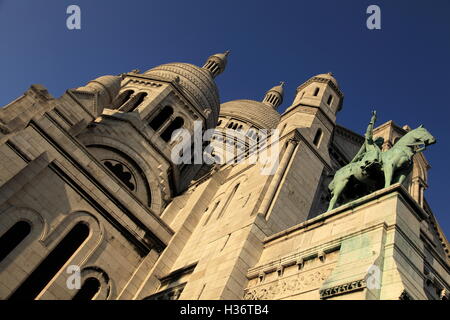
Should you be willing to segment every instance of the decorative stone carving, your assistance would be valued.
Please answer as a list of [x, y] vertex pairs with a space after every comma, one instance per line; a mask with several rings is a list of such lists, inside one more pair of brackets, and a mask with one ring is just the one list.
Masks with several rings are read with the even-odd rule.
[[321, 249], [318, 253], [318, 256], [319, 260], [323, 262], [325, 259], [325, 252], [322, 250]]
[[300, 269], [302, 269], [304, 265], [304, 260], [303, 258], [299, 258], [299, 260], [298, 258], [295, 264], [299, 266], [297, 267]]
[[320, 286], [328, 277], [333, 269], [334, 268], [329, 266], [319, 270], [315, 269], [308, 272], [300, 273], [288, 277], [265, 284], [260, 285], [246, 290], [244, 296], [244, 300], [265, 300], [278, 299], [307, 291]]
[[366, 287], [366, 283], [364, 279], [363, 279], [351, 282], [330, 288], [324, 289], [325, 290], [320, 290], [320, 298], [322, 299], [326, 299], [331, 297], [349, 293], [355, 291], [362, 290]]
[[208, 118], [212, 112], [212, 109], [210, 108], [206, 108], [204, 111], [205, 117]]
[[133, 175], [129, 169], [123, 164], [115, 160], [108, 159], [103, 161], [104, 165], [120, 180], [132, 191], [134, 191], [136, 186], [136, 181]]

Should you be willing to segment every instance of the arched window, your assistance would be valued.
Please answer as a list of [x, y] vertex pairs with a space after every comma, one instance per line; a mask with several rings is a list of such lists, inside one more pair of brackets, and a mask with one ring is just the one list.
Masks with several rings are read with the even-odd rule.
[[16, 290], [9, 298], [12, 300], [34, 300], [44, 288], [52, 279], [85, 241], [89, 235], [89, 228], [87, 224], [83, 222], [80, 222], [75, 225], [38, 266]]
[[165, 106], [150, 122], [149, 124], [151, 128], [155, 131], [157, 131], [170, 117], [173, 113], [173, 108], [170, 106]]
[[313, 96], [317, 96], [319, 92], [319, 88], [317, 87], [316, 86]]
[[320, 128], [318, 128], [315, 135], [313, 142], [313, 143], [317, 148], [319, 145], [321, 140], [322, 134], [322, 129]]
[[[151, 175], [151, 168], [145, 169], [145, 165], [143, 163], [135, 161], [140, 158], [133, 154], [129, 154], [125, 152], [107, 145], [99, 144], [90, 144], [88, 147], [91, 153], [120, 180], [124, 183], [127, 188], [123, 187], [124, 191], [126, 189], [130, 191], [149, 207], [152, 207], [152, 194], [149, 182], [149, 178]], [[115, 165], [120, 164], [120, 167]]]
[[79, 290], [72, 299], [73, 300], [83, 301], [92, 300], [98, 292], [100, 288], [100, 284], [99, 280], [93, 277], [90, 277], [85, 280], [83, 284]]
[[133, 192], [135, 189], [136, 182], [134, 177], [128, 168], [119, 162], [114, 160], [105, 160], [103, 162], [106, 167]]
[[203, 225], [204, 226], [208, 223], [212, 215], [213, 215], [220, 203], [220, 200], [218, 200], [214, 205], [213, 209], [212, 209], [210, 214], [207, 217]]
[[114, 109], [118, 109], [128, 101], [134, 92], [134, 90], [126, 90], [119, 95], [113, 103], [111, 108]]
[[25, 221], [18, 221], [10, 228], [0, 237], [0, 262], [8, 255], [27, 237], [31, 230], [31, 227], [29, 223]]
[[144, 100], [147, 95], [147, 93], [145, 92], [141, 92], [139, 93], [138, 93], [126, 107], [123, 108], [127, 110], [122, 110], [125, 111], [130, 112], [136, 109]]
[[330, 94], [327, 101], [327, 104], [330, 106], [332, 102], [333, 98], [334, 97]]
[[172, 136], [172, 134], [175, 130], [179, 129], [183, 126], [184, 122], [183, 118], [179, 117], [176, 117], [169, 125], [164, 131], [161, 135], [161, 137], [164, 141], [169, 142]]
[[227, 200], [219, 214], [217, 218], [218, 219], [220, 219], [223, 215], [229, 204], [233, 198], [237, 191], [240, 185], [240, 183], [239, 183], [237, 184], [236, 184]]

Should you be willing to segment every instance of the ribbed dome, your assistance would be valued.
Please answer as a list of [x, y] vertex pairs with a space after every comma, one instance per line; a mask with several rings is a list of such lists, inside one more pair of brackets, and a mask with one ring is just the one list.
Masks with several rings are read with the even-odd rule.
[[243, 119], [252, 123], [257, 127], [265, 129], [274, 129], [278, 124], [280, 120], [280, 114], [272, 107], [261, 102], [252, 100], [234, 100], [221, 104], [220, 115], [230, 116]]
[[219, 95], [218, 90], [210, 72], [194, 65], [186, 63], [170, 63], [168, 64], [160, 65], [145, 72], [144, 74], [148, 76], [153, 76], [171, 81], [172, 81], [179, 77], [179, 84], [186, 95], [191, 98], [202, 108], [211, 108], [214, 121], [217, 119], [219, 110]]

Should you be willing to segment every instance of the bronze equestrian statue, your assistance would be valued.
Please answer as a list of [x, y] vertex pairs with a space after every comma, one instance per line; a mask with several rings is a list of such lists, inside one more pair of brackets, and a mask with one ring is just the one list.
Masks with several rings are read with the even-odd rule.
[[[382, 138], [373, 139], [373, 130], [376, 119], [376, 111], [373, 111], [371, 120], [368, 126], [365, 136], [365, 140], [359, 151], [351, 162], [337, 171], [328, 187], [332, 196], [329, 204], [328, 211], [333, 209], [343, 193], [348, 193], [359, 196], [373, 192], [383, 187], [383, 178], [384, 176], [384, 188], [396, 183], [402, 183], [405, 179], [412, 169], [412, 157], [417, 153], [424, 151], [427, 146], [436, 143], [436, 140], [422, 125], [417, 128], [406, 133], [393, 147], [383, 153], [381, 149], [384, 139]], [[348, 191], [349, 187], [355, 190]]]

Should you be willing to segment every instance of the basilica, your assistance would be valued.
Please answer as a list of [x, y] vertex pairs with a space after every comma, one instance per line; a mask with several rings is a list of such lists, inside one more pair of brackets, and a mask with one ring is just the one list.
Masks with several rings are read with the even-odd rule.
[[[136, 70], [116, 76], [106, 75], [90, 81], [86, 85], [68, 90], [59, 98], [55, 98], [41, 85], [32, 85], [24, 94], [0, 109], [0, 300], [104, 300], [303, 299], [448, 300], [450, 287], [450, 261], [449, 244], [425, 197], [429, 164], [424, 153], [415, 153], [411, 171], [404, 180], [347, 202], [342, 201], [329, 211], [330, 193], [328, 187], [336, 171], [353, 160], [364, 141], [364, 136], [339, 125], [337, 119], [345, 98], [338, 82], [330, 72], [299, 80], [295, 97], [283, 113], [277, 111], [284, 101], [283, 84], [261, 90], [261, 100], [243, 99], [221, 102], [215, 80], [226, 68], [229, 52], [211, 55], [201, 67], [188, 63], [167, 63], [142, 72]], [[200, 143], [200, 152], [208, 153], [216, 161], [174, 161], [174, 150], [177, 146], [176, 132], [182, 129], [193, 134], [196, 126], [203, 132], [213, 130], [211, 138]], [[413, 128], [390, 121], [372, 128], [374, 137], [383, 137], [381, 148], [385, 152]], [[272, 161], [245, 161], [255, 156], [254, 148], [268, 152]], [[194, 159], [197, 152], [189, 147], [182, 149]]]

